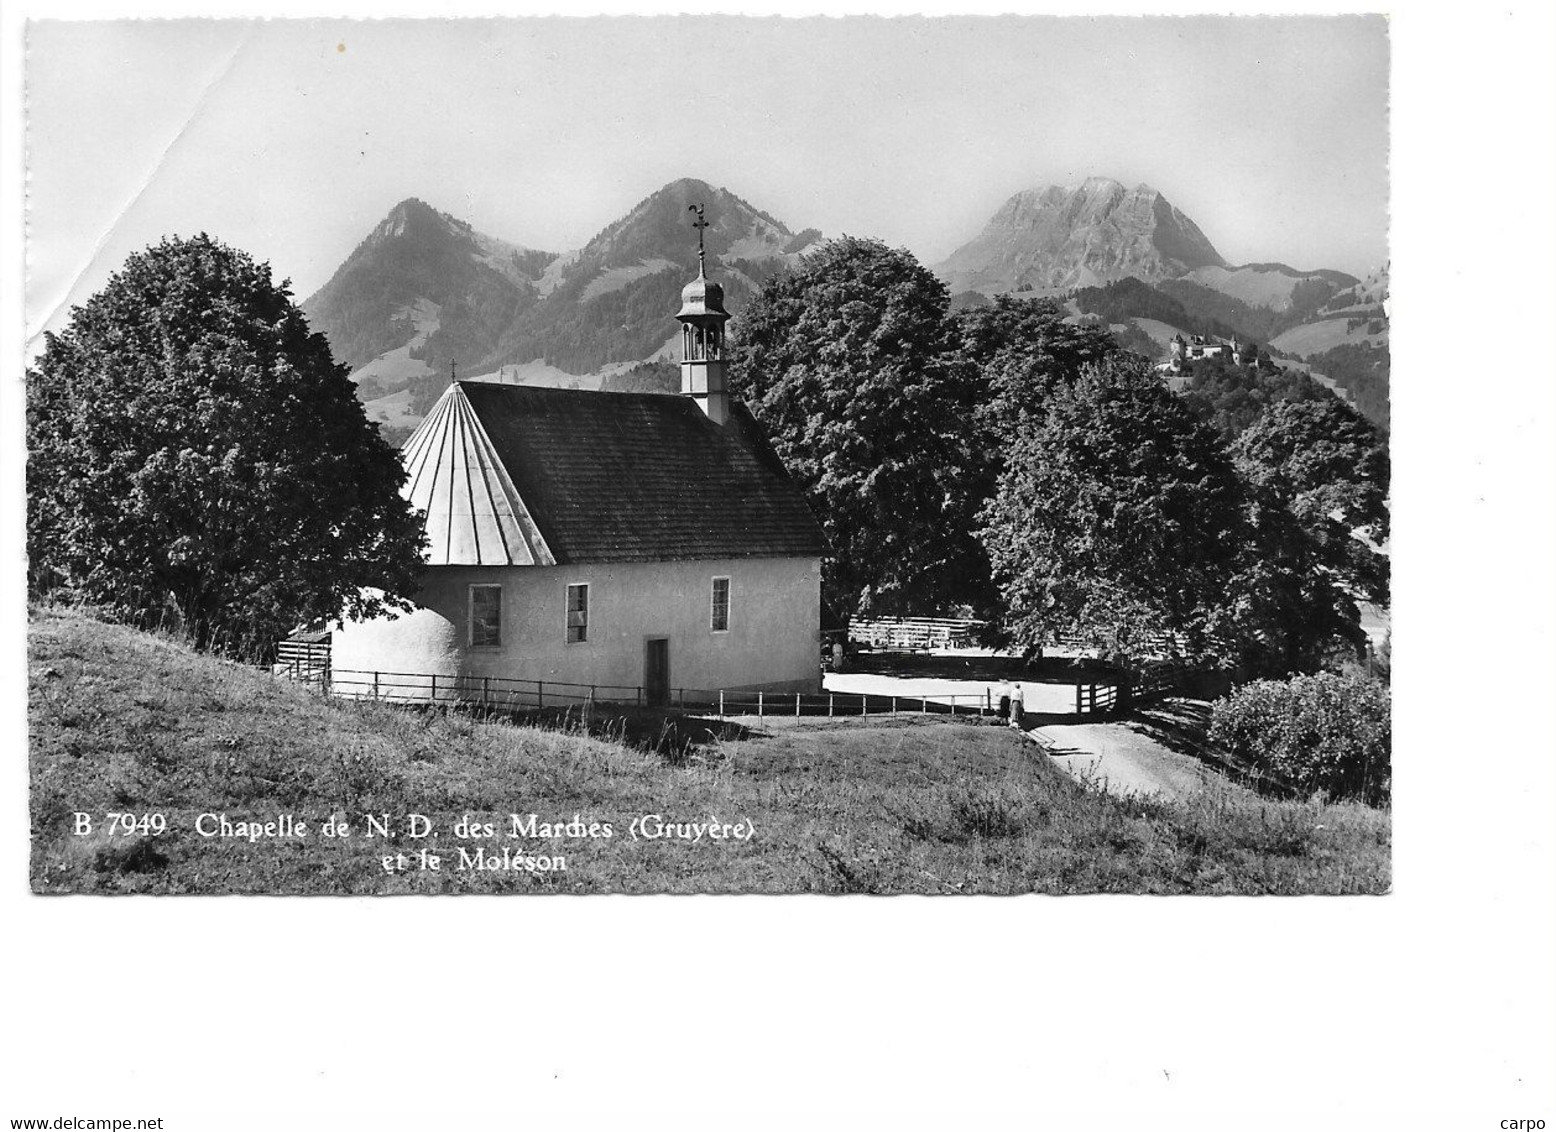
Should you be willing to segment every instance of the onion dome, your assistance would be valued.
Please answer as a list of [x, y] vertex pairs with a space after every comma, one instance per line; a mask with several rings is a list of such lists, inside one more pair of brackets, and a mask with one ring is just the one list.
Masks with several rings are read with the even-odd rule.
[[682, 306], [676, 318], [683, 318], [708, 315], [724, 317], [729, 317], [724, 308], [724, 293], [721, 284], [708, 279], [699, 264], [699, 275], [684, 287], [682, 293]]

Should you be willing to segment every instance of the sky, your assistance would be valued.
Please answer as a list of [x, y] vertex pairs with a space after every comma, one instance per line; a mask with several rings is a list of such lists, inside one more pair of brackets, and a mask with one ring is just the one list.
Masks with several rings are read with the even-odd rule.
[[33, 21], [27, 26], [27, 330], [29, 354], [133, 252], [167, 235], [205, 231], [264, 260], [304, 298], [319, 288], [394, 203], [413, 195], [509, 242], [558, 252], [579, 246], [666, 182], [689, 175], [726, 187], [796, 229], [878, 237], [932, 265], [977, 233], [1002, 202], [1019, 190], [1104, 176], [1153, 186], [1195, 221], [1229, 262], [1274, 261], [1361, 273], [1388, 260], [1388, 29], [1383, 17], [1076, 18], [1072, 17], [765, 19], [701, 16], [507, 20]]

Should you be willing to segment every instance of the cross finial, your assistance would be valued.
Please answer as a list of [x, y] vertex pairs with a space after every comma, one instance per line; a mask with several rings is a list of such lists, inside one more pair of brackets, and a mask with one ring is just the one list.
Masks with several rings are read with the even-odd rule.
[[452, 385], [457, 379], [456, 361], [451, 358], [450, 361], [450, 381]]
[[688, 205], [688, 210], [697, 213], [697, 219], [693, 221], [692, 226], [697, 230], [698, 240], [699, 274], [704, 274], [705, 254], [703, 232], [709, 225], [705, 218], [705, 204], [700, 204]]

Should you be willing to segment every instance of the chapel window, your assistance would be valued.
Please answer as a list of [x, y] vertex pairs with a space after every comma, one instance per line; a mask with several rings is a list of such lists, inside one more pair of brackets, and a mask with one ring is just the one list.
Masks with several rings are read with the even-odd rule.
[[566, 643], [581, 643], [588, 640], [589, 603], [589, 584], [568, 584], [567, 594]]
[[471, 647], [495, 647], [501, 645], [501, 585], [474, 585], [469, 588], [469, 643]]

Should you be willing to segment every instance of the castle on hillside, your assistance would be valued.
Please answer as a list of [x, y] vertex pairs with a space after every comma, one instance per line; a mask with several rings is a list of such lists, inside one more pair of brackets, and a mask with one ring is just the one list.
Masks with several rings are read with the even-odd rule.
[[1253, 342], [1240, 342], [1235, 335], [1229, 340], [1222, 340], [1213, 336], [1195, 334], [1187, 340], [1178, 332], [1170, 342], [1170, 357], [1155, 367], [1159, 373], [1181, 373], [1186, 362], [1191, 361], [1218, 358], [1242, 365], [1255, 365], [1257, 360], [1257, 350]]

